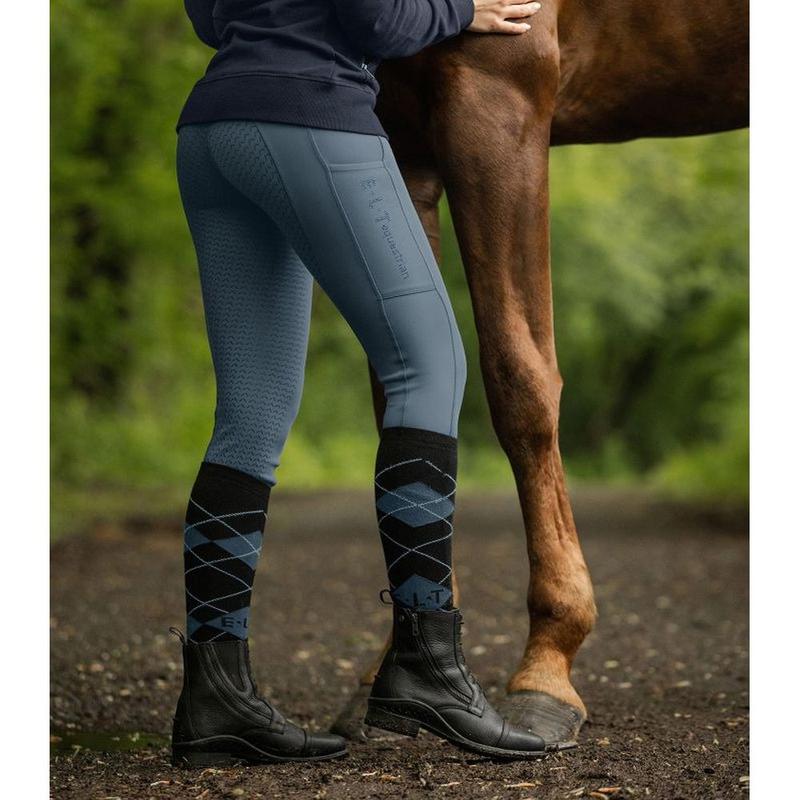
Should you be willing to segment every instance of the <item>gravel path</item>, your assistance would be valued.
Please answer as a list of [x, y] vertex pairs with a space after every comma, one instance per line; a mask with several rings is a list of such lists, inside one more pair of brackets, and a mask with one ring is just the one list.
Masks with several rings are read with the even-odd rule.
[[[166, 629], [183, 623], [180, 519], [135, 519], [124, 525], [97, 525], [91, 532], [55, 543], [52, 552], [52, 796], [61, 800], [165, 798], [486, 798], [642, 798], [731, 800], [748, 791], [748, 550], [744, 518], [741, 514], [711, 515], [686, 507], [656, 503], [638, 494], [585, 490], [576, 494], [576, 512], [601, 618], [576, 660], [574, 682], [591, 711], [577, 750], [536, 763], [501, 764], [466, 755], [431, 737], [376, 741], [353, 747], [349, 759], [322, 764], [189, 772], [170, 768], [165, 743], [180, 682], [179, 647]], [[381, 556], [368, 494], [334, 493], [275, 494], [267, 542], [256, 588], [252, 625], [255, 675], [263, 692], [300, 723], [328, 727], [354, 686], [360, 670], [379, 649], [390, 614], [376, 599], [383, 585]], [[473, 669], [492, 698], [498, 698], [525, 642], [526, 557], [516, 499], [508, 495], [460, 497], [455, 552], [466, 618], [465, 649]], [[132, 734], [114, 742], [103, 734]]]

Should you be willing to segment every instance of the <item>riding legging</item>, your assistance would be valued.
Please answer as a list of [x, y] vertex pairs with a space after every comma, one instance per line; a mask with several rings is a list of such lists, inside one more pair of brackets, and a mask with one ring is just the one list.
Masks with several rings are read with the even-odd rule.
[[343, 315], [362, 346], [383, 387], [387, 401], [383, 428], [415, 428], [455, 438], [466, 373], [463, 348], [447, 293], [427, 239], [385, 137], [245, 120], [186, 125], [179, 132], [178, 173], [181, 194], [198, 258], [208, 334], [217, 382], [215, 427], [205, 460], [245, 472], [273, 486], [282, 450], [300, 404], [307, 347], [313, 276]]

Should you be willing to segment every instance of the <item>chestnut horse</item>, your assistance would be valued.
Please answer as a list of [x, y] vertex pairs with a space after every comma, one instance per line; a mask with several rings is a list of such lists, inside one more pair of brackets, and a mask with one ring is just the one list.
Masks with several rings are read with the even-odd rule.
[[[480, 364], [495, 431], [513, 469], [523, 515], [530, 565], [528, 599], [530, 630], [522, 661], [510, 680], [504, 713], [556, 743], [575, 739], [587, 710], [570, 681], [571, 663], [596, 618], [592, 587], [573, 519], [558, 444], [559, 399], [562, 386], [554, 340], [549, 251], [548, 153], [551, 145], [624, 141], [639, 137], [685, 136], [723, 131], [748, 125], [748, 8], [745, 0], [678, 0], [672, 4], [648, 0], [544, 0], [530, 32], [517, 36], [462, 35], [411, 58], [384, 64], [379, 71], [381, 90], [378, 110], [427, 233], [439, 258], [438, 200], [446, 190], [471, 295], [480, 346]], [[362, 688], [337, 722], [337, 729], [356, 734], [373, 669], [362, 678]], [[377, 418], [382, 416], [383, 394], [372, 379]]]

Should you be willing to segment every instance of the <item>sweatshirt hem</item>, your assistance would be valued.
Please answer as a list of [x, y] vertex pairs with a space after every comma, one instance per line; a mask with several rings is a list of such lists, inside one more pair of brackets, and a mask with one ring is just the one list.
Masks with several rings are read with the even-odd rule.
[[274, 122], [376, 135], [387, 136], [374, 110], [376, 98], [373, 93], [362, 88], [324, 80], [297, 80], [294, 76], [257, 73], [241, 73], [200, 80], [194, 87], [185, 104], [177, 124], [177, 128], [189, 124], [233, 119]]

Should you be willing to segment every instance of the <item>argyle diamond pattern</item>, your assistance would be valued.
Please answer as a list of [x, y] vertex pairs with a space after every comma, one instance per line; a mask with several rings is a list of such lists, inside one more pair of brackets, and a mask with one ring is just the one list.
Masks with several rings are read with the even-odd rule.
[[261, 552], [263, 537], [262, 530], [254, 528], [263, 524], [265, 515], [263, 509], [257, 509], [218, 515], [207, 509], [191, 497], [190, 508], [192, 519], [184, 527], [184, 556], [187, 602], [187, 626], [189, 637], [201, 641], [213, 641], [229, 634], [238, 638], [247, 638], [250, 600], [257, 562]]

